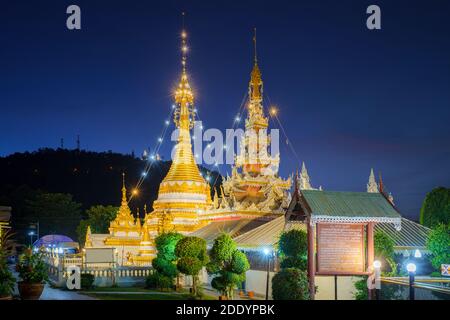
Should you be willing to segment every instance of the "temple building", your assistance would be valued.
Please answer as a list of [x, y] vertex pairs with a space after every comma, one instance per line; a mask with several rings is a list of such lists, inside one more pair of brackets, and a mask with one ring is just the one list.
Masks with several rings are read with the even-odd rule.
[[[121, 264], [138, 265], [149, 265], [156, 254], [153, 239], [163, 232], [174, 231], [187, 235], [196, 235], [211, 241], [222, 232], [228, 232], [234, 236], [247, 232], [283, 214], [290, 201], [291, 178], [283, 179], [278, 176], [278, 169], [280, 161], [280, 155], [269, 156], [270, 137], [263, 135], [261, 140], [260, 135], [268, 130], [268, 120], [263, 111], [263, 83], [256, 55], [256, 37], [255, 40], [255, 57], [249, 84], [249, 97], [247, 105], [247, 117], [245, 123], [245, 133], [241, 145], [240, 154], [236, 156], [231, 176], [225, 179], [220, 194], [216, 189], [212, 200], [210, 187], [201, 174], [193, 156], [190, 131], [194, 125], [195, 114], [194, 103], [194, 94], [190, 86], [186, 69], [186, 33], [182, 32], [182, 70], [179, 84], [174, 93], [175, 106], [174, 121], [179, 133], [171, 167], [160, 185], [157, 199], [153, 204], [153, 212], [146, 213], [141, 227], [139, 219], [134, 219], [128, 206], [125, 184], [122, 189], [122, 204], [115, 219], [111, 224], [108, 234], [92, 234], [88, 229], [86, 247], [117, 247]], [[307, 175], [306, 168], [302, 173]]]
[[85, 248], [117, 248], [117, 260], [119, 264], [124, 265], [131, 264], [130, 257], [139, 253], [142, 246], [142, 239], [146, 237], [147, 229], [142, 227], [138, 214], [134, 217], [128, 205], [127, 190], [125, 184], [125, 174], [123, 174], [122, 181], [122, 200], [116, 216], [114, 220], [110, 222], [109, 233], [107, 234], [93, 234], [89, 225], [87, 229], [85, 243]]
[[248, 91], [247, 116], [245, 123], [245, 131], [240, 144], [240, 151], [235, 157], [235, 162], [232, 168], [232, 174], [224, 179], [220, 199], [217, 195], [218, 191], [216, 190], [213, 209], [202, 215], [203, 217], [213, 221], [217, 220], [243, 218], [248, 219], [264, 218], [269, 220], [283, 214], [290, 201], [291, 177], [285, 180], [278, 176], [278, 172], [280, 160], [280, 154], [270, 155], [268, 151], [270, 144], [271, 137], [268, 133], [268, 117], [264, 114], [263, 101], [263, 84], [261, 72], [257, 62], [256, 47], [256, 37], [254, 37], [255, 49], [254, 64], [251, 73]]

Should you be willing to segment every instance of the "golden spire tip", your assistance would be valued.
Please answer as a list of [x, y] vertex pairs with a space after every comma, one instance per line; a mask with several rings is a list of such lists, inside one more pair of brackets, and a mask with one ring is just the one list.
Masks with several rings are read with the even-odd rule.
[[256, 31], [256, 27], [254, 27], [254, 35], [253, 39], [254, 45], [254, 61], [256, 65], [257, 63], [257, 44]]

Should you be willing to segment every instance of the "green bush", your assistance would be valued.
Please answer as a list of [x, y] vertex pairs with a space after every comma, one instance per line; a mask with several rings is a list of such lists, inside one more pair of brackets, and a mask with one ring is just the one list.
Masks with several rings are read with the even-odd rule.
[[441, 264], [450, 263], [450, 227], [444, 224], [439, 224], [432, 230], [428, 236], [427, 243], [427, 249], [432, 253], [431, 262], [432, 266], [437, 270], [440, 270]]
[[82, 275], [81, 273], [80, 280], [81, 288], [84, 290], [88, 290], [94, 287], [95, 276], [91, 274], [83, 273]]
[[356, 300], [368, 300], [368, 292], [367, 281], [368, 277], [367, 276], [363, 276], [360, 280], [356, 281], [354, 285], [356, 290], [353, 295]]
[[307, 235], [305, 231], [301, 230], [296, 230], [294, 229], [287, 232], [283, 232], [280, 237], [278, 244], [278, 249], [281, 262], [279, 266], [283, 269], [288, 268], [295, 268], [303, 270], [307, 270], [307, 249], [308, 245], [307, 240]]
[[241, 283], [245, 280], [245, 272], [250, 268], [246, 255], [237, 249], [235, 244], [230, 235], [223, 233], [216, 238], [210, 253], [211, 262], [207, 264], [207, 270], [210, 275], [215, 275], [211, 283], [212, 287], [229, 298], [233, 299], [233, 292], [235, 288], [240, 287]]
[[280, 265], [281, 269], [292, 268], [296, 268], [302, 270], [306, 270], [307, 268], [307, 259], [304, 257], [299, 257], [285, 256], [281, 261]]
[[170, 277], [164, 275], [158, 272], [153, 272], [153, 273], [149, 275], [146, 279], [146, 288], [151, 289], [158, 289], [162, 290], [167, 289], [171, 289], [174, 285], [174, 279]]
[[286, 268], [288, 269], [283, 269], [274, 276], [272, 280], [272, 296], [274, 300], [310, 300], [309, 291], [307, 273], [299, 269], [293, 268]]

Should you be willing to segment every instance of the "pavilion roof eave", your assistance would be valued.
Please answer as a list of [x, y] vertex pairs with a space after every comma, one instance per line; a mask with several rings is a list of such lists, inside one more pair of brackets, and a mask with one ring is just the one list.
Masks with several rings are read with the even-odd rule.
[[326, 223], [367, 223], [371, 222], [380, 223], [393, 223], [396, 230], [401, 230], [401, 224], [402, 220], [401, 217], [366, 216], [332, 216], [324, 214], [317, 213], [313, 213], [312, 212], [310, 222], [312, 226], [319, 222]]

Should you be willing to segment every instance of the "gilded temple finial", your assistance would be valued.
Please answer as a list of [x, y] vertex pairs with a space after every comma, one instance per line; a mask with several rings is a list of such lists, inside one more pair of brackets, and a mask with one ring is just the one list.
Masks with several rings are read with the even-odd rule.
[[127, 191], [125, 185], [125, 172], [123, 172], [122, 175], [122, 203], [127, 203], [127, 198], [126, 193]]
[[187, 42], [187, 34], [184, 28], [184, 18], [185, 12], [182, 13], [183, 19], [183, 26], [181, 34], [181, 51], [182, 55], [181, 59], [182, 67], [182, 72], [180, 81], [176, 90], [175, 91], [175, 101], [178, 107], [175, 111], [175, 123], [179, 128], [190, 129], [193, 127], [193, 123], [194, 113], [192, 107], [194, 103], [194, 95], [192, 91], [188, 81], [188, 77], [186, 69], [188, 47]]
[[256, 66], [257, 64], [257, 43], [256, 30], [256, 26], [254, 29], [254, 35], [253, 39], [254, 45], [254, 62]]
[[262, 100], [262, 96], [263, 84], [260, 70], [257, 62], [257, 58], [256, 35], [256, 28], [254, 28], [254, 35], [253, 39], [254, 45], [254, 64], [253, 69], [251, 73], [251, 79], [249, 85], [249, 95], [251, 102], [260, 103]]

